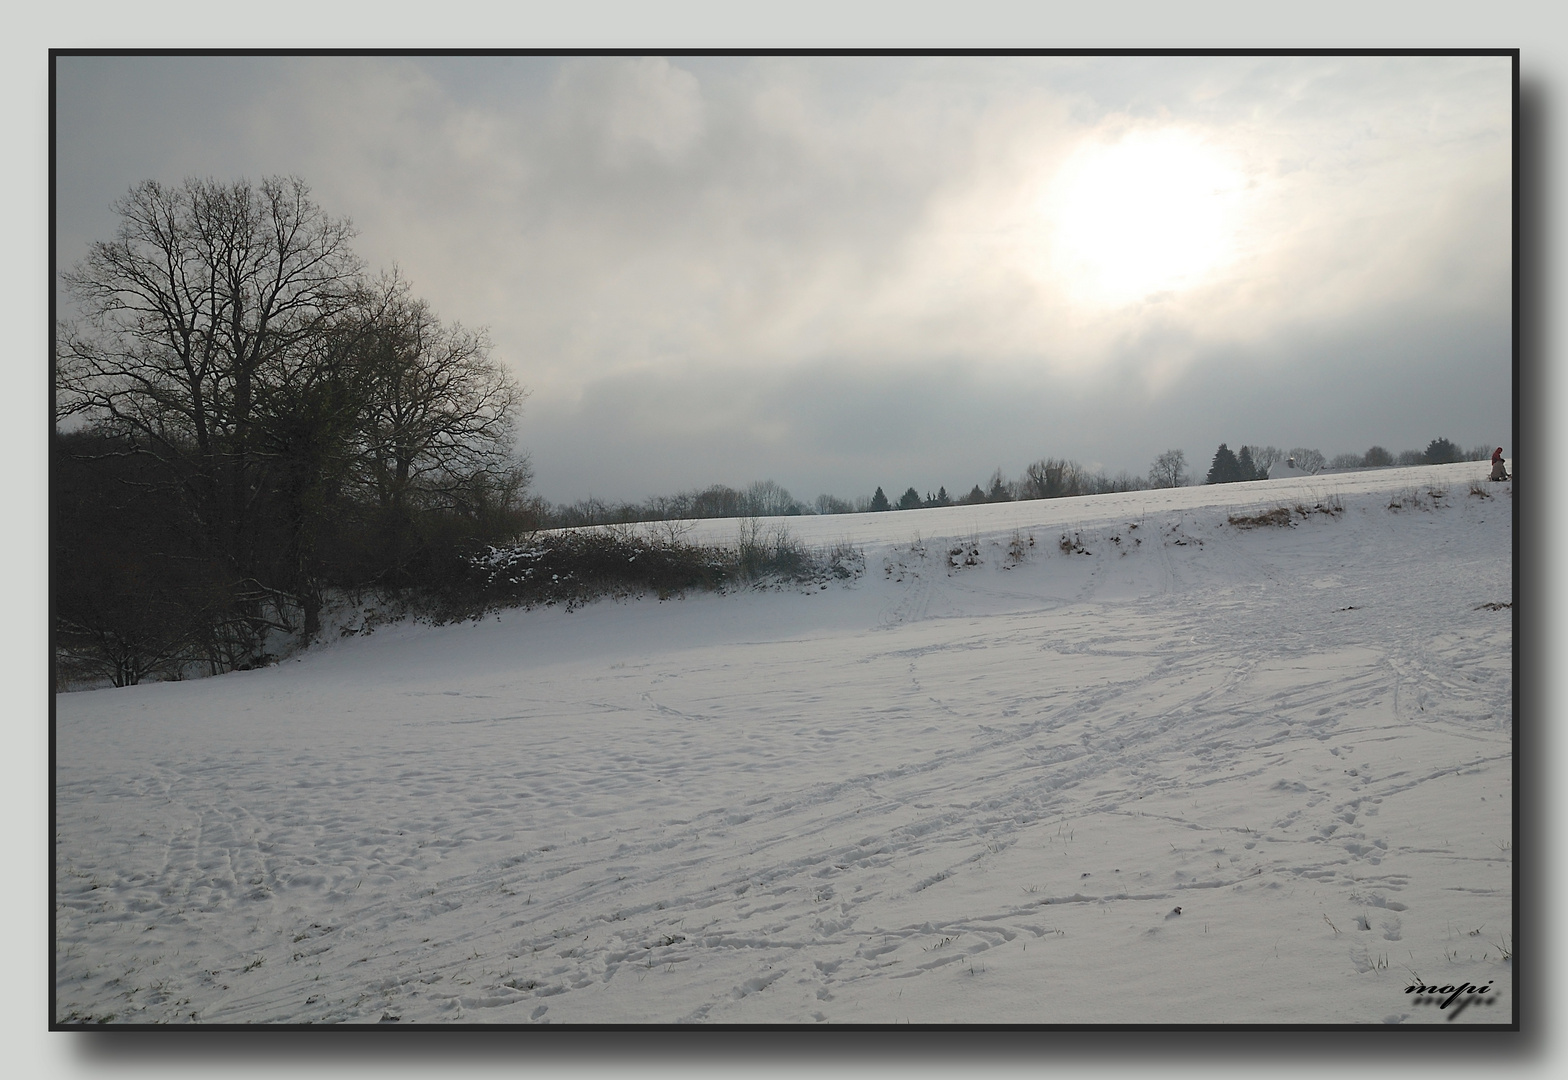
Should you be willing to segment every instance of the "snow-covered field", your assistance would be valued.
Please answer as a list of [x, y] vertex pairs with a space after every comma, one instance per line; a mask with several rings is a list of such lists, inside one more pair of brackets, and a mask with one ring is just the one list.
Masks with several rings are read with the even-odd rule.
[[[787, 521], [797, 539], [862, 545], [868, 570], [854, 585], [505, 613], [475, 625], [391, 627], [334, 642], [267, 671], [57, 696], [56, 1019], [128, 1022], [540, 1022], [1505, 1023], [1512, 1022], [1512, 492], [1475, 463], [1102, 497]], [[1289, 525], [1239, 529], [1226, 519], [1300, 504]], [[1479, 987], [1445, 1011], [1407, 986]], [[732, 541], [735, 522], [704, 522], [692, 535]]]

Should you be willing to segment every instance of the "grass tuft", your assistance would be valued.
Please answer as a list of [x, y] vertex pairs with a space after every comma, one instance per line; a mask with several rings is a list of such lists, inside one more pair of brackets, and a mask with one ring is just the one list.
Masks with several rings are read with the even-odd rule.
[[1271, 510], [1252, 515], [1231, 515], [1227, 520], [1228, 524], [1241, 529], [1250, 529], [1264, 527], [1291, 527], [1292, 523], [1290, 507], [1280, 506]]

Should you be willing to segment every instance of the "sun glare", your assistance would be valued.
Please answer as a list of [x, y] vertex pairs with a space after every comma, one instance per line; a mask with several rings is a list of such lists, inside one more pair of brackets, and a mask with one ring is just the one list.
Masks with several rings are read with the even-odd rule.
[[1102, 306], [1119, 306], [1204, 283], [1235, 254], [1238, 203], [1244, 180], [1223, 154], [1184, 130], [1133, 133], [1114, 143], [1089, 143], [1070, 156], [1038, 204], [1050, 232], [1049, 259], [1053, 277], [1076, 301]]

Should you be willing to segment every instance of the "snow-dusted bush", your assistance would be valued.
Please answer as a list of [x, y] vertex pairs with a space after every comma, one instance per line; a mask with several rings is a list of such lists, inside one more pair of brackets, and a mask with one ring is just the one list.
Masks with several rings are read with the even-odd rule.
[[695, 589], [717, 589], [735, 578], [734, 564], [716, 550], [679, 542], [661, 543], [621, 530], [576, 530], [540, 534], [524, 544], [490, 549], [472, 560], [473, 581], [467, 596], [454, 597], [458, 609], [445, 614], [458, 617], [496, 608], [564, 604], [570, 608], [603, 596], [622, 597], [651, 592], [663, 597]]
[[690, 544], [673, 535], [656, 536], [625, 527], [541, 533], [519, 544], [491, 548], [470, 560], [466, 586], [446, 590], [428, 600], [429, 613], [439, 620], [466, 618], [503, 608], [565, 605], [569, 610], [602, 597], [623, 598], [651, 594], [663, 599], [693, 591], [720, 591], [746, 585], [821, 584], [858, 577], [864, 570], [864, 553], [846, 542], [818, 550], [800, 543], [782, 526], [764, 527], [757, 518], [743, 518], [735, 547]]

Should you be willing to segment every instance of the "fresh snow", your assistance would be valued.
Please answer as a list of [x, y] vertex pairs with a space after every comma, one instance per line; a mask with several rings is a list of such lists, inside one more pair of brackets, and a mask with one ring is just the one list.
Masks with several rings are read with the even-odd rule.
[[[867, 570], [857, 582], [518, 611], [450, 627], [398, 624], [328, 643], [265, 671], [56, 696], [55, 1019], [127, 1022], [670, 1023], [1511, 1023], [1513, 874], [1512, 484], [1485, 484], [1486, 462], [1084, 498], [767, 522], [810, 544], [859, 544]], [[1484, 988], [1466, 1009], [1440, 1009], [1405, 990], [1414, 983]], [[1238, 528], [1226, 519], [1297, 506], [1289, 527]], [[735, 521], [698, 523], [691, 538], [733, 542]]]

